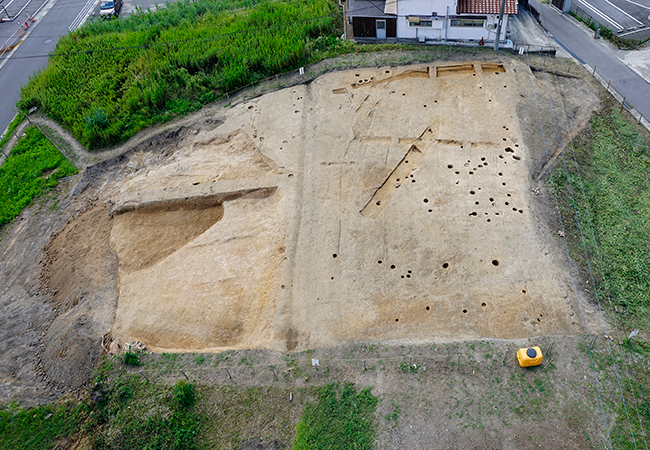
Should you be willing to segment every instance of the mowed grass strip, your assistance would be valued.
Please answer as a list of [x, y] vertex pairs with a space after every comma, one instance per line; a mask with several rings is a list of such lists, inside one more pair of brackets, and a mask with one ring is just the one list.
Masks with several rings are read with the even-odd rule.
[[[570, 150], [565, 151], [565, 158], [570, 177], [567, 181], [563, 163], [557, 167], [554, 174], [554, 180], [562, 203], [563, 215], [571, 248], [571, 255], [580, 265], [584, 279], [589, 280], [589, 270], [574, 210], [574, 204], [577, 210], [592, 270], [596, 279], [598, 293], [602, 306], [610, 309], [616, 318], [628, 328], [650, 329], [650, 196], [650, 142], [647, 134], [634, 126], [613, 106], [593, 117], [589, 128], [573, 143], [577, 165]], [[573, 192], [573, 201], [570, 194], [568, 180]]]
[[28, 205], [46, 189], [56, 186], [59, 179], [77, 173], [77, 169], [52, 145], [40, 131], [35, 128], [27, 128], [25, 136], [20, 139], [0, 168], [0, 226], [8, 223], [12, 220]]
[[36, 106], [65, 127], [83, 144], [91, 148], [113, 144], [127, 139], [143, 128], [195, 110], [219, 98], [225, 93], [266, 77], [296, 68], [309, 62], [317, 39], [340, 35], [337, 24], [340, 20], [337, 3], [333, 0], [252, 0], [244, 1], [208, 0], [186, 0], [170, 4], [159, 10], [137, 13], [126, 19], [92, 23], [60, 39], [47, 67], [33, 78], [23, 89], [19, 107], [24, 110]]
[[[611, 320], [609, 333], [617, 338], [612, 347], [621, 380], [620, 392], [614, 373], [612, 356], [604, 344], [595, 346], [594, 356], [601, 378], [606, 384], [605, 395], [609, 395], [617, 417], [610, 430], [614, 448], [631, 449], [647, 445], [647, 437], [650, 433], [650, 372], [646, 369], [650, 354], [647, 332], [650, 327], [650, 215], [650, 137], [646, 131], [632, 122], [621, 113], [618, 105], [609, 105], [593, 117], [589, 126], [564, 153], [568, 175], [568, 179], [562, 160], [554, 171], [553, 180], [558, 193], [571, 256], [577, 263], [582, 280], [590, 282], [584, 286], [592, 289], [589, 271], [591, 267], [601, 305]], [[628, 333], [634, 329], [642, 330], [640, 335], [628, 341]], [[624, 407], [620, 397], [622, 393], [627, 403]], [[590, 260], [585, 257], [585, 246]], [[578, 224], [574, 207], [580, 220]]]

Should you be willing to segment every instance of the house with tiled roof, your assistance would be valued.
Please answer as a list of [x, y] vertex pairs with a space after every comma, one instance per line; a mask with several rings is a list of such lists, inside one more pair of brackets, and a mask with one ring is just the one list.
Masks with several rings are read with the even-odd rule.
[[[433, 41], [454, 41], [495, 42], [501, 4], [501, 0], [342, 0], [347, 20], [346, 33], [347, 38], [396, 39], [412, 39], [420, 42]], [[506, 0], [499, 41], [503, 43], [506, 39], [509, 17], [517, 14], [517, 0]]]

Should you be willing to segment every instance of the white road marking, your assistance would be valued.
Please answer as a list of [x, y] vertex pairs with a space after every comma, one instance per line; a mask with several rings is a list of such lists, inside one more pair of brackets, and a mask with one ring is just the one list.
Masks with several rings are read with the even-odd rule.
[[642, 4], [640, 4], [631, 0], [624, 0], [626, 1], [642, 8], [644, 8], [650, 10], [650, 7]]
[[641, 28], [623, 33], [618, 34], [619, 37], [623, 37], [631, 35], [637, 33], [647, 31], [647, 28], [643, 27], [645, 28]]
[[640, 25], [644, 25], [642, 24], [644, 23], [638, 20], [634, 17], [626, 12], [622, 9], [612, 3], [608, 0], [605, 0], [606, 2], [636, 22]]
[[604, 19], [612, 24], [618, 29], [621, 31], [625, 28], [619, 24], [596, 8], [584, 0], [579, 0], [579, 2], [589, 8]]
[[74, 31], [83, 25], [99, 2], [99, 0], [88, 0], [84, 7], [73, 21], [69, 27], [69, 31], [72, 32]]
[[22, 18], [21, 20], [19, 17], [29, 4], [31, 0], [28, 0], [25, 4], [20, 10], [19, 12], [14, 15], [14, 19], [12, 19], [12, 21], [19, 18], [18, 23], [19, 22], [22, 22]]
[[33, 15], [36, 20], [23, 37], [13, 48], [1, 62], [0, 60], [0, 70], [2, 68], [16, 51], [20, 45], [32, 32], [39, 22], [51, 9], [58, 0], [49, 0], [42, 4]]

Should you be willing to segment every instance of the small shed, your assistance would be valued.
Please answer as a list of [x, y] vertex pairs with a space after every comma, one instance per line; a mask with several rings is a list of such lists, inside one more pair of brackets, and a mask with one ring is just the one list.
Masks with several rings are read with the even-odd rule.
[[352, 25], [352, 37], [384, 39], [397, 37], [396, 16], [396, 1], [392, 0], [376, 0], [371, 1], [363, 0], [349, 0], [347, 6], [347, 11], [348, 23]]

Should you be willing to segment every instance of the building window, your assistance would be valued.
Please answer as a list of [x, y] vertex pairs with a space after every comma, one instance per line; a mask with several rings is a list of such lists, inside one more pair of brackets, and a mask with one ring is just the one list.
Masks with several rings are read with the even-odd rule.
[[484, 20], [476, 19], [452, 19], [449, 24], [453, 27], [483, 27], [485, 22]]
[[425, 20], [418, 17], [408, 17], [409, 27], [432, 27], [432, 20]]

